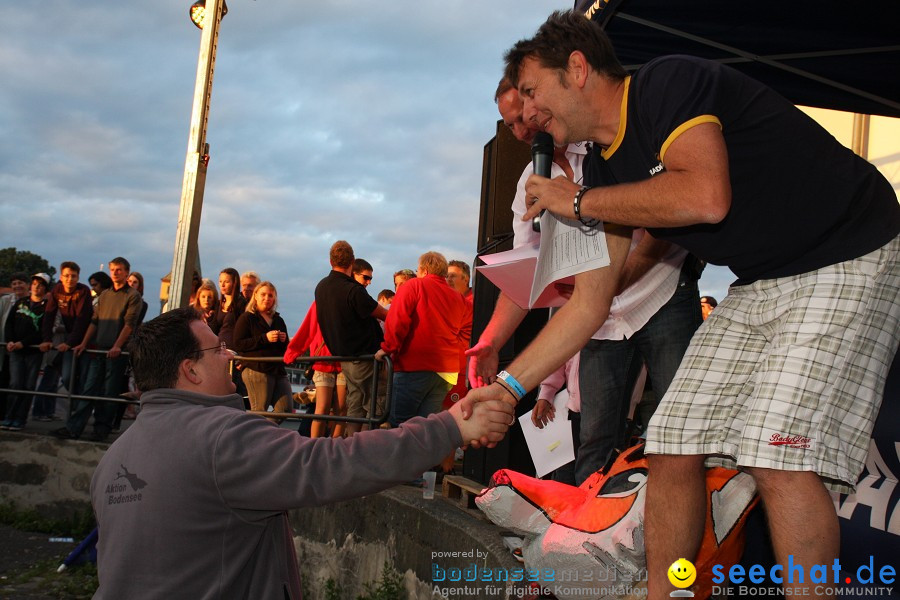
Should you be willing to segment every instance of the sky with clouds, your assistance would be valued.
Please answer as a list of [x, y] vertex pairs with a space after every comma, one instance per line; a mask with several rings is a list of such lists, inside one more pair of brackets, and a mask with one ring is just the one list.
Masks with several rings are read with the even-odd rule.
[[[278, 286], [280, 309], [291, 331], [300, 324], [318, 280], [328, 272], [327, 250], [334, 240], [345, 239], [376, 268], [371, 294], [392, 286], [393, 271], [415, 267], [419, 254], [436, 249], [450, 258], [473, 262], [476, 247], [483, 148], [494, 134], [498, 117], [492, 95], [501, 72], [502, 52], [519, 39], [530, 36], [552, 10], [571, 8], [572, 2], [520, 0], [361, 3], [336, 0], [315, 3], [262, 0], [232, 0], [221, 26], [207, 137], [211, 152], [199, 240], [203, 275], [214, 279], [224, 266], [257, 271]], [[158, 312], [159, 279], [171, 269], [201, 31], [188, 21], [189, 0], [129, 2], [47, 0], [4, 4], [0, 23], [0, 246], [35, 251], [57, 267], [65, 259], [80, 263], [83, 279], [119, 254], [145, 276], [150, 318]], [[705, 273], [700, 291], [721, 297], [732, 275], [718, 267]]]

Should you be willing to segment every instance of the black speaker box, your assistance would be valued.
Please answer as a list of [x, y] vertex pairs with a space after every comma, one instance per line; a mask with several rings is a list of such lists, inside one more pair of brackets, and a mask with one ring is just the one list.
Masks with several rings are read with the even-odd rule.
[[[517, 183], [525, 167], [531, 160], [530, 147], [514, 138], [502, 121], [498, 121], [496, 136], [485, 146], [484, 155], [481, 206], [478, 241], [479, 245], [478, 256], [512, 249], [512, 218], [511, 204], [515, 195]], [[494, 472], [501, 468], [508, 468], [528, 474], [534, 474], [534, 467], [520, 428], [515, 424], [502, 442], [492, 449], [469, 449], [464, 456], [463, 471], [465, 476], [485, 484]], [[550, 317], [548, 309], [531, 310], [500, 352], [500, 369], [505, 368], [534, 338]], [[476, 342], [492, 316], [499, 289], [476, 270], [473, 278], [474, 308], [472, 343]], [[517, 405], [517, 416], [529, 411], [534, 407], [536, 392], [531, 392]], [[476, 257], [476, 266], [485, 263]]]

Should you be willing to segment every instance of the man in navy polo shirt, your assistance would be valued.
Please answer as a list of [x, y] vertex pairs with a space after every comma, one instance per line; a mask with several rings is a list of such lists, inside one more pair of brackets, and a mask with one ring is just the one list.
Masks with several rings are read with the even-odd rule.
[[[365, 287], [352, 278], [354, 258], [353, 249], [347, 241], [339, 240], [332, 245], [329, 256], [332, 270], [316, 287], [315, 294], [318, 322], [326, 343], [333, 356], [351, 356], [374, 355], [378, 350], [383, 338], [382, 330], [377, 321], [386, 319], [387, 311], [367, 293]], [[347, 382], [347, 415], [351, 417], [366, 417], [371, 403], [371, 392], [374, 363], [367, 361], [341, 361], [341, 367]], [[348, 437], [361, 429], [360, 423], [349, 423], [346, 429]]]

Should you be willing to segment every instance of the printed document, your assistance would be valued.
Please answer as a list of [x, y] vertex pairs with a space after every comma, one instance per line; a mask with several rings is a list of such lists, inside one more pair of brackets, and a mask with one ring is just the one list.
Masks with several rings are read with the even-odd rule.
[[548, 212], [541, 219], [541, 240], [539, 245], [528, 245], [505, 252], [480, 256], [486, 264], [476, 268], [520, 307], [524, 309], [562, 306], [567, 298], [556, 289], [554, 283], [574, 284], [574, 275], [610, 265], [608, 249], [602, 224], [591, 228], [585, 226], [577, 220], [557, 217]]

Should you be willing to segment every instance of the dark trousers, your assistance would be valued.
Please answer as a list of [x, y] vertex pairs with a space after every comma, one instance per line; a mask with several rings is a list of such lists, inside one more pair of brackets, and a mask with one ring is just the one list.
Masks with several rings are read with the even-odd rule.
[[[87, 363], [81, 394], [91, 396], [102, 396], [116, 398], [126, 391], [127, 381], [126, 375], [128, 360], [127, 356], [120, 356], [114, 359], [109, 359], [103, 354], [92, 354], [78, 358]], [[73, 400], [73, 405], [66, 427], [73, 436], [77, 438], [82, 434], [93, 412], [94, 415], [94, 432], [105, 436], [112, 430], [117, 404], [101, 401]]]
[[[38, 352], [28, 352], [24, 349], [9, 354], [10, 379], [9, 388], [26, 392], [34, 391], [43, 355]], [[5, 420], [24, 423], [27, 419], [32, 400], [32, 394], [26, 393], [16, 393], [9, 396]]]
[[677, 288], [671, 299], [637, 332], [628, 340], [590, 340], [581, 352], [579, 378], [581, 405], [581, 443], [576, 461], [576, 481], [578, 485], [606, 463], [612, 451], [625, 443], [626, 424], [633, 387], [642, 363], [646, 364], [657, 402], [665, 392], [671, 382], [694, 333], [702, 321], [697, 281], [683, 272]]

